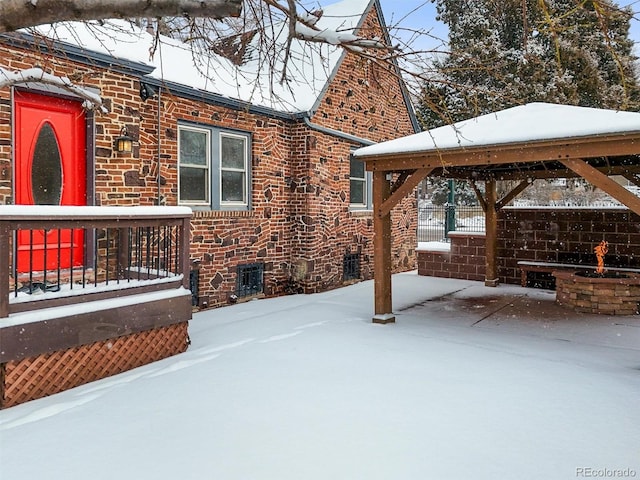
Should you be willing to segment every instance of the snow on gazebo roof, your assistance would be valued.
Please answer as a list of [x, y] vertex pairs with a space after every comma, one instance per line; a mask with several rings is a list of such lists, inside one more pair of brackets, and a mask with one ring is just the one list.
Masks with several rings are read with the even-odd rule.
[[[68, 44], [115, 58], [139, 63], [155, 68], [147, 77], [184, 86], [278, 111], [289, 113], [305, 112], [313, 109], [343, 55], [343, 48], [329, 43], [312, 43], [294, 39], [291, 46], [288, 81], [282, 85], [278, 76], [284, 66], [284, 48], [288, 31], [288, 25], [275, 25], [267, 32], [273, 36], [276, 51], [274, 63], [258, 54], [248, 54], [245, 62], [238, 66], [222, 56], [209, 51], [207, 56], [193, 56], [189, 46], [179, 40], [160, 35], [158, 48], [151, 57], [150, 50], [154, 44], [155, 36], [129, 22], [121, 20], [109, 20], [98, 22], [64, 22], [49, 26], [39, 27], [40, 33]], [[323, 14], [315, 26], [321, 31], [316, 34], [331, 42], [355, 32], [373, 4], [371, 0], [344, 0], [323, 7]], [[277, 52], [279, 43], [283, 47]]]
[[452, 149], [481, 148], [489, 146], [540, 142], [564, 139], [640, 132], [640, 113], [544, 103], [530, 103], [477, 117], [415, 134], [361, 148], [355, 151], [355, 156], [360, 157], [390, 156], [395, 154], [437, 151]]

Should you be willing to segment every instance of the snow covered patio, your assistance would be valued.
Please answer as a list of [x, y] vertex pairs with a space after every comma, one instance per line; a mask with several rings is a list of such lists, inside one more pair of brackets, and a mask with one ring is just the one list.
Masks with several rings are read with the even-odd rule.
[[640, 316], [614, 317], [579, 315], [554, 304], [554, 293], [508, 285], [489, 289], [480, 282], [424, 277], [411, 273], [393, 276], [396, 325], [371, 324], [372, 281], [324, 293], [260, 300], [195, 314], [190, 326], [192, 345], [186, 353], [56, 395], [0, 411], [0, 460], [3, 478], [18, 480], [45, 478], [49, 480], [100, 479], [325, 479], [568, 479], [588, 476], [588, 472], [625, 471], [631, 476], [640, 475]]

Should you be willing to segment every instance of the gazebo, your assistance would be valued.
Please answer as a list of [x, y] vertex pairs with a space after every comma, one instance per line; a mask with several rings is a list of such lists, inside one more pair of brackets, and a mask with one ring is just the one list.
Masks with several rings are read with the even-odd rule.
[[[366, 163], [366, 170], [373, 172], [375, 312], [373, 322], [390, 323], [396, 321], [392, 309], [391, 280], [391, 210], [401, 199], [410, 194], [427, 175], [468, 180], [479, 196], [486, 215], [486, 262], [485, 285], [497, 287], [497, 213], [536, 179], [582, 177], [640, 215], [640, 198], [609, 177], [619, 174], [640, 187], [640, 113], [541, 103], [530, 103], [359, 149], [354, 156]], [[497, 198], [497, 180], [517, 180], [517, 186], [502, 198]], [[485, 182], [484, 196], [477, 187], [477, 182]]]

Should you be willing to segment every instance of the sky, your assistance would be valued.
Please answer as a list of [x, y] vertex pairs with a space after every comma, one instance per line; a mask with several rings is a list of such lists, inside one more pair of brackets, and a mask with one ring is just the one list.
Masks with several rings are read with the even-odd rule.
[[[440, 22], [436, 20], [436, 12], [434, 3], [428, 0], [380, 0], [385, 18], [387, 24], [392, 25], [402, 20], [402, 24], [409, 28], [424, 29], [440, 39], [446, 39], [447, 33], [446, 26]], [[619, 0], [617, 5], [624, 6], [630, 5], [633, 11], [638, 12], [635, 17], [631, 22], [631, 30], [630, 34], [636, 43], [640, 43], [640, 0]], [[436, 48], [442, 43], [435, 39], [430, 40], [424, 38], [424, 48]], [[323, 3], [333, 3], [333, 0], [323, 0]]]
[[327, 292], [259, 300], [195, 313], [189, 327], [191, 346], [182, 354], [55, 395], [0, 411], [0, 479], [5, 480], [148, 480], [322, 480], [333, 479], [400, 480], [437, 479], [458, 480], [612, 478], [640, 477], [640, 376], [640, 317], [580, 316], [554, 303], [555, 293], [512, 285], [489, 288], [480, 282], [419, 276], [412, 272], [393, 276], [395, 325], [372, 324], [373, 282], [367, 281]]
[[427, 50], [437, 49], [441, 48], [442, 44], [447, 38], [447, 26], [435, 19], [437, 15], [434, 3], [427, 0], [404, 0], [400, 1], [388, 0], [381, 0], [381, 3], [385, 20], [389, 26], [400, 24], [406, 28], [420, 30], [425, 32], [418, 43], [416, 41], [416, 48]]

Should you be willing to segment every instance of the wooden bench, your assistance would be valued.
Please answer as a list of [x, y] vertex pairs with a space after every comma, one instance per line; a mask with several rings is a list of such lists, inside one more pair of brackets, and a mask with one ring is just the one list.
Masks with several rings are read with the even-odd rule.
[[[567, 269], [576, 270], [595, 270], [597, 266], [593, 265], [547, 262], [533, 261], [518, 261], [517, 264], [521, 271], [521, 284], [524, 288], [527, 286], [528, 272], [542, 272], [551, 274], [555, 270]], [[606, 267], [607, 271], [625, 272], [640, 273], [640, 268], [610, 267]]]

